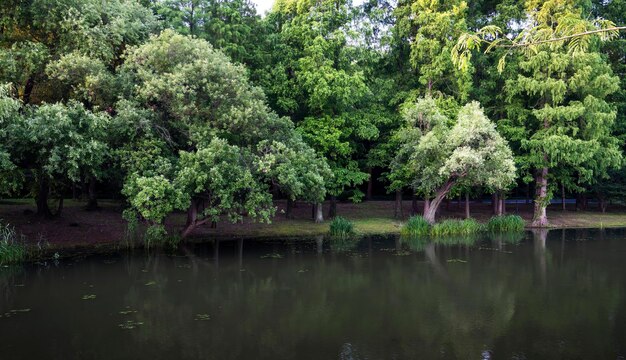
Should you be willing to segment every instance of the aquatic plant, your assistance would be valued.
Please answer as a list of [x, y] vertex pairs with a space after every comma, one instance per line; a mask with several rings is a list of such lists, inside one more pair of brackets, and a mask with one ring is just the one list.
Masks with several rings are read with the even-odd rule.
[[407, 222], [404, 226], [401, 231], [402, 234], [408, 236], [424, 236], [429, 234], [431, 226], [421, 215], [416, 215], [409, 218]]
[[524, 230], [525, 226], [525, 222], [520, 216], [516, 215], [504, 215], [500, 216], [495, 216], [490, 219], [487, 224], [487, 229], [491, 232], [520, 232]]
[[12, 264], [21, 262], [25, 260], [28, 254], [26, 247], [21, 236], [16, 232], [15, 228], [7, 224], [0, 223], [0, 265]]
[[126, 228], [124, 236], [124, 245], [128, 248], [134, 248], [136, 243], [138, 239], [138, 230], [139, 222], [138, 217], [136, 211], [129, 209], [125, 209], [122, 213], [123, 220], [126, 220]]
[[331, 236], [336, 237], [345, 238], [354, 235], [354, 227], [353, 223], [349, 220], [339, 216], [337, 216], [330, 222], [330, 232], [329, 230]]
[[473, 219], [465, 219], [461, 220], [453, 219], [448, 219], [443, 221], [432, 226], [430, 233], [433, 236], [438, 237], [442, 236], [459, 235], [468, 235], [475, 234], [483, 230], [484, 226], [475, 220]]

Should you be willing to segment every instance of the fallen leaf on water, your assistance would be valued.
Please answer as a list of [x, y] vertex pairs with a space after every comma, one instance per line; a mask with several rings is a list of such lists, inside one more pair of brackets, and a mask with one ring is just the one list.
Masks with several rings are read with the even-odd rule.
[[82, 300], [89, 300], [97, 298], [95, 294], [90, 294], [88, 295], [84, 295], [82, 296]]

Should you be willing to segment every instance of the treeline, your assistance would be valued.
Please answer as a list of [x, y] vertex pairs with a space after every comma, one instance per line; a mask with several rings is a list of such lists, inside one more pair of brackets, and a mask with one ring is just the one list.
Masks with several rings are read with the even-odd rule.
[[[163, 232], [163, 220], [175, 210], [187, 211], [186, 235], [199, 225], [224, 219], [239, 221], [245, 216], [268, 222], [275, 213], [273, 198], [287, 198], [287, 218], [296, 199], [313, 204], [315, 221], [323, 221], [322, 201], [330, 199], [329, 217], [335, 216], [337, 198], [359, 201], [372, 196], [374, 190], [395, 195], [397, 205], [407, 193], [424, 200], [423, 216], [432, 223], [444, 198], [493, 194], [496, 214], [503, 212], [504, 198], [516, 189], [535, 188], [535, 226], [547, 226], [546, 208], [555, 193], [597, 198], [604, 209], [608, 201], [621, 202], [625, 197], [623, 151], [626, 132], [626, 84], [620, 81], [626, 71], [626, 35], [613, 28], [626, 22], [626, 0], [499, 1], [371, 0], [356, 6], [345, 0], [277, 0], [272, 10], [261, 18], [248, 0], [103, 0], [5, 0], [0, 7], [0, 178], [0, 194], [7, 196], [30, 194], [36, 198], [38, 214], [49, 217], [62, 212], [62, 199], [79, 186], [89, 197], [88, 207], [97, 207], [98, 188], [105, 186], [123, 196], [129, 204], [124, 216], [146, 220], [155, 236]], [[49, 199], [59, 199], [51, 210]]]

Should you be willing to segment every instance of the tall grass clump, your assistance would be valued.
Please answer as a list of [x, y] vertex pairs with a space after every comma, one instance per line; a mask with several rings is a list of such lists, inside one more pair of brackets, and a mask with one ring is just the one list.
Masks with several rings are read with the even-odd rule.
[[457, 219], [448, 219], [434, 225], [431, 230], [431, 235], [436, 237], [440, 236], [463, 235], [468, 235], [475, 234], [483, 230], [484, 227], [480, 223], [473, 219], [455, 220]]
[[349, 220], [339, 216], [337, 216], [331, 221], [330, 226], [330, 235], [333, 237], [346, 238], [351, 236], [355, 234], [354, 229], [353, 223]]
[[409, 218], [407, 222], [402, 229], [401, 234], [407, 236], [424, 236], [429, 235], [431, 229], [431, 225], [420, 215], [416, 215]]
[[520, 216], [516, 215], [504, 215], [500, 216], [495, 216], [490, 219], [487, 224], [487, 229], [491, 232], [520, 232], [524, 230], [525, 226], [525, 222]]
[[8, 224], [2, 224], [0, 221], [0, 265], [12, 264], [24, 261], [28, 255], [26, 247], [23, 242], [23, 241], [17, 233], [14, 227], [13, 227]]

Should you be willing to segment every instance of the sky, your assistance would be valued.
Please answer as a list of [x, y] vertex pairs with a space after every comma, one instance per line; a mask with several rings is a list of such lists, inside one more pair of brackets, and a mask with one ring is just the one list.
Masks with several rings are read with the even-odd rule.
[[256, 5], [258, 13], [263, 15], [266, 11], [270, 10], [274, 2], [274, 0], [252, 0], [252, 2]]
[[[252, 1], [256, 6], [258, 13], [262, 15], [265, 14], [266, 11], [270, 10], [275, 0], [252, 0]], [[353, 0], [353, 5], [357, 5], [362, 3], [364, 1], [362, 0]]]

